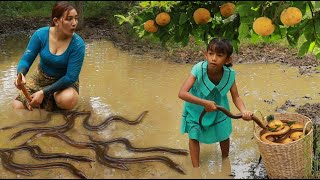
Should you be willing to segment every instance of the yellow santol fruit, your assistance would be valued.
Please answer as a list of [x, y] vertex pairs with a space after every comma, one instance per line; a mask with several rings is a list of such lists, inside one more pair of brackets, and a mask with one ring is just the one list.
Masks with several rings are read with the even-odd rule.
[[292, 139], [288, 137], [289, 138], [287, 138], [280, 142], [282, 144], [286, 144], [293, 141]]
[[280, 120], [274, 119], [276, 120], [273, 120], [268, 123], [268, 127], [275, 130], [276, 131], [277, 131], [281, 130], [284, 126], [283, 122]]
[[304, 125], [300, 123], [295, 123], [291, 125], [290, 128], [291, 129], [295, 129], [302, 128], [303, 130], [304, 126]]
[[158, 27], [154, 20], [149, 20], [147, 21], [146, 21], [144, 25], [144, 29], [148, 32], [153, 33], [158, 31]]
[[272, 19], [270, 19], [266, 17], [260, 17], [256, 19], [253, 23], [253, 29], [258, 35], [265, 36], [271, 35], [274, 32], [275, 28], [275, 27], [271, 20]]
[[293, 26], [299, 23], [300, 21], [301, 23], [302, 17], [302, 13], [298, 8], [294, 7], [287, 7], [289, 8], [284, 9], [281, 14], [280, 17], [281, 22], [285, 25], [288, 26]]
[[298, 131], [300, 132], [295, 132], [290, 135], [290, 137], [292, 140], [296, 140], [300, 139], [303, 134], [303, 132], [302, 132]]
[[169, 24], [169, 23], [171, 19], [170, 15], [169, 14], [165, 12], [163, 12], [159, 13], [156, 17], [156, 23], [161, 26], [165, 26], [165, 25]]
[[194, 12], [193, 17], [197, 25], [198, 24], [204, 24], [208, 23], [211, 18], [211, 14], [210, 14], [209, 10], [208, 10], [205, 8], [199, 8]]
[[234, 12], [235, 8], [235, 4], [229, 2], [224, 4], [220, 7], [220, 12], [222, 16], [227, 18], [227, 17], [231, 16]]

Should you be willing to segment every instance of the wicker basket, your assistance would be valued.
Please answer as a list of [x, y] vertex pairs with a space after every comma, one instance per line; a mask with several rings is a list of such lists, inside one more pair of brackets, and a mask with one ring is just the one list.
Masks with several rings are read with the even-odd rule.
[[310, 177], [312, 168], [313, 150], [313, 130], [312, 123], [311, 119], [307, 117], [300, 114], [292, 113], [279, 113], [274, 115], [275, 119], [296, 121], [304, 124], [304, 130], [307, 134], [298, 140], [285, 144], [269, 144], [264, 142], [260, 140], [260, 132], [262, 128], [258, 126], [255, 126], [254, 133], [255, 138], [257, 141], [259, 150], [264, 164], [269, 178], [271, 179], [302, 178], [306, 178]]

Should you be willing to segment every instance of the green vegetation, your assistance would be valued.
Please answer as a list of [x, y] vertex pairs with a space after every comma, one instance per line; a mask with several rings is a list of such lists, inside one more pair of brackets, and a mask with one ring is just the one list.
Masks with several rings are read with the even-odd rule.
[[[261, 44], [281, 45], [298, 49], [300, 57], [307, 53], [312, 53], [316, 55], [319, 60], [320, 56], [320, 2], [314, 1], [228, 1], [235, 4], [235, 10], [232, 16], [226, 17], [221, 16], [219, 9], [226, 1], [83, 1], [83, 11], [84, 19], [95, 18], [103, 18], [113, 25], [119, 25], [126, 26], [120, 28], [128, 31], [128, 35], [146, 40], [152, 43], [161, 43], [171, 48], [183, 48], [198, 50], [202, 49], [209, 38], [216, 36], [224, 36], [232, 39], [236, 52], [239, 45]], [[25, 18], [40, 17], [49, 18], [51, 15], [52, 6], [57, 1], [0, 1], [0, 20], [16, 18]], [[303, 14], [303, 18], [301, 22], [295, 26], [287, 27], [283, 26], [280, 20], [280, 12], [288, 6], [294, 6], [299, 8]], [[275, 27], [274, 32], [268, 36], [260, 36], [255, 33], [252, 28], [252, 24], [255, 18], [265, 16], [273, 20]], [[156, 15], [163, 11], [169, 13], [171, 20], [168, 25], [159, 27], [158, 33], [149, 33], [145, 31], [143, 26], [145, 21], [151, 19], [156, 19]], [[196, 24], [193, 18], [193, 12], [200, 7], [207, 8], [210, 12], [212, 17], [207, 24]]]
[[[9, 18], [36, 17], [50, 17], [52, 8], [56, 1], [0, 1], [0, 15], [1, 19]], [[96, 17], [99, 18], [103, 17], [106, 18], [110, 18], [110, 20], [115, 22], [114, 14], [121, 13], [126, 13], [128, 9], [131, 5], [135, 3], [134, 1], [84, 1], [84, 18], [92, 18]]]
[[42, 2], [36, 1], [0, 1], [0, 15], [1, 19], [12, 18], [33, 17], [50, 17], [52, 7], [55, 2], [56, 1], [40, 1]]
[[[132, 7], [126, 15], [120, 14], [116, 15], [120, 25], [126, 23], [130, 23], [137, 34], [141, 37], [153, 36], [159, 40], [164, 46], [169, 42], [174, 42], [186, 46], [190, 41], [190, 37], [194, 38], [195, 42], [203, 42], [208, 43], [209, 38], [219, 36], [223, 36], [231, 39], [236, 51], [241, 41], [246, 41], [252, 43], [259, 43], [263, 42], [268, 43], [283, 43], [291, 47], [299, 48], [298, 56], [302, 56], [308, 53], [314, 53], [320, 60], [320, 2], [316, 1], [140, 1], [140, 3]], [[144, 24], [147, 20], [154, 19], [161, 12], [166, 12], [170, 14], [171, 18], [171, 22], [165, 26], [159, 26], [159, 30], [154, 33], [145, 32]], [[280, 19], [281, 12], [289, 7], [295, 7], [299, 9], [302, 14], [302, 18], [297, 24], [290, 26], [285, 26]], [[253, 22], [260, 17], [268, 17], [272, 22], [275, 27], [271, 35], [261, 36], [256, 33], [253, 29]], [[210, 11], [211, 18], [207, 23], [199, 24], [194, 20], [194, 12], [200, 8], [205, 8]], [[227, 2], [231, 2], [235, 4], [235, 10], [232, 16], [227, 17], [223, 17], [220, 12], [220, 7]]]

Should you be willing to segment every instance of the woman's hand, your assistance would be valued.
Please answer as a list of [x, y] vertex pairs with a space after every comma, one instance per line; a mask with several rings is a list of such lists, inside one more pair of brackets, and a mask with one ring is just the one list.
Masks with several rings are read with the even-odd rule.
[[21, 73], [20, 73], [22, 77], [22, 80], [19, 85], [18, 80], [18, 74], [16, 79], [15, 81], [14, 84], [15, 85], [17, 89], [21, 90], [23, 84], [24, 86], [26, 83], [26, 81], [24, 75]]
[[204, 106], [206, 111], [209, 112], [216, 111], [217, 110], [216, 103], [214, 101], [206, 100], [205, 99], [205, 103]]
[[252, 120], [252, 115], [254, 114], [250, 111], [246, 110], [242, 112], [242, 119], [245, 120]]
[[33, 107], [39, 107], [39, 106], [42, 102], [44, 98], [44, 94], [43, 90], [39, 90], [41, 91], [38, 91], [31, 95], [32, 99], [32, 100], [29, 104]]

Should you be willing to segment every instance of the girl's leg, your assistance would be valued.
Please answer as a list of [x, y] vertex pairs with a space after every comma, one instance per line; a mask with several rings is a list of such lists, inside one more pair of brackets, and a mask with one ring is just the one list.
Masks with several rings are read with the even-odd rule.
[[13, 108], [16, 109], [26, 109], [21, 101], [15, 100], [14, 100], [12, 104]]
[[222, 153], [222, 157], [228, 157], [229, 153], [229, 150], [230, 142], [229, 138], [225, 140], [220, 142], [220, 148]]
[[194, 168], [198, 168], [199, 166], [199, 158], [200, 148], [199, 143], [198, 141], [193, 139], [189, 139], [189, 147], [190, 153], [192, 164]]
[[74, 108], [77, 104], [78, 100], [78, 94], [76, 90], [74, 88], [70, 87], [61, 91], [54, 93], [54, 96], [57, 106], [62, 109], [70, 110]]

